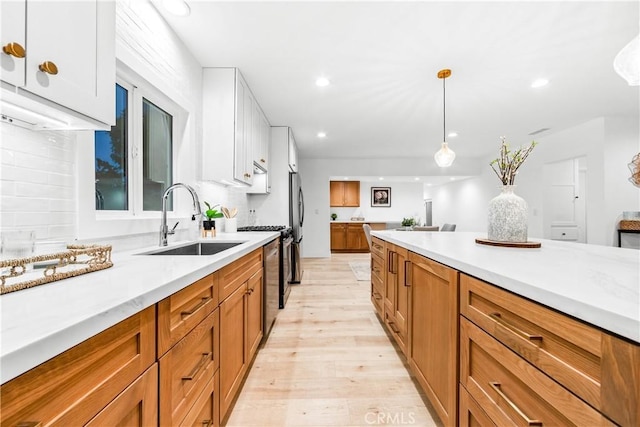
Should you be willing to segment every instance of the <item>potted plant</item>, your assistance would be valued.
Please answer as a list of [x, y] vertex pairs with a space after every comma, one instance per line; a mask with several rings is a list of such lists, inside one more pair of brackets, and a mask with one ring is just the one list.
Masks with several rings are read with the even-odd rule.
[[207, 219], [203, 221], [203, 229], [208, 230], [215, 229], [215, 219], [224, 217], [222, 212], [218, 212], [215, 208], [221, 206], [218, 204], [212, 207], [208, 202], [204, 201], [205, 206], [206, 205], [207, 209], [204, 213]]
[[505, 137], [501, 137], [501, 145], [498, 157], [490, 162], [490, 166], [502, 183], [502, 192], [489, 202], [488, 229], [488, 240], [500, 242], [514, 242], [523, 243], [527, 242], [528, 216], [528, 209], [526, 201], [514, 193], [515, 183], [517, 172], [537, 144], [534, 140], [529, 146], [511, 151]]
[[337, 214], [335, 213], [331, 213], [330, 218], [331, 216], [331, 219], [335, 221], [337, 218]]
[[408, 228], [406, 229], [411, 229], [415, 224], [415, 219], [413, 218], [403, 218], [401, 225], [404, 227]]

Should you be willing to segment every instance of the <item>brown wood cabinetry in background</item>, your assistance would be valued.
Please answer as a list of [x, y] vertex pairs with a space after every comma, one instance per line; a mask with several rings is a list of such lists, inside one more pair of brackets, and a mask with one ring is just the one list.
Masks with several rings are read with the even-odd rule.
[[[363, 223], [358, 222], [354, 223], [330, 223], [331, 243], [331, 252], [341, 252], [364, 253], [369, 252], [369, 247], [363, 227]], [[373, 229], [384, 229], [384, 224], [379, 223], [377, 224], [370, 224]]]
[[360, 207], [360, 181], [330, 181], [330, 207]]

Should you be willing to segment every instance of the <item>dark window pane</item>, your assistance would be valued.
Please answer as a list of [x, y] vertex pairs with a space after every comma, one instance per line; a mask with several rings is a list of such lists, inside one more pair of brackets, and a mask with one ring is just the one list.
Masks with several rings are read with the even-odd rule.
[[128, 210], [127, 151], [127, 117], [128, 113], [127, 98], [127, 90], [116, 84], [116, 124], [108, 131], [95, 131], [95, 200], [96, 210]]
[[[166, 188], [172, 185], [172, 116], [147, 100], [143, 98], [143, 210], [160, 211], [162, 204], [162, 195]], [[167, 209], [172, 211], [172, 194], [167, 201]]]

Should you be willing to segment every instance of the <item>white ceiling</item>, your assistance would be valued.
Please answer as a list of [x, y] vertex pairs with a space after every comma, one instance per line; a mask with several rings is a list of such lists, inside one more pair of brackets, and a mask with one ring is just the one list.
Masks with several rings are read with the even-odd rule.
[[[484, 156], [497, 152], [502, 134], [514, 145], [529, 143], [533, 137], [528, 134], [542, 128], [550, 128], [549, 133], [601, 116], [621, 115], [639, 117], [639, 87], [631, 87], [613, 71], [612, 63], [617, 52], [639, 33], [639, 6], [637, 1], [569, 2], [454, 2], [412, 1], [374, 2], [352, 1], [328, 2], [301, 1], [289, 2], [200, 1], [188, 0], [192, 15], [181, 19], [160, 11], [203, 67], [239, 67], [271, 124], [292, 126], [302, 157], [431, 157], [442, 141], [442, 81], [435, 76], [441, 68], [452, 68], [452, 76], [446, 80], [447, 131], [458, 131], [459, 137], [447, 139], [459, 158]], [[549, 79], [549, 85], [535, 90], [530, 87], [532, 80], [542, 77]], [[333, 84], [322, 89], [314, 85], [318, 76], [327, 76]], [[320, 141], [316, 135], [321, 130], [328, 136]]]

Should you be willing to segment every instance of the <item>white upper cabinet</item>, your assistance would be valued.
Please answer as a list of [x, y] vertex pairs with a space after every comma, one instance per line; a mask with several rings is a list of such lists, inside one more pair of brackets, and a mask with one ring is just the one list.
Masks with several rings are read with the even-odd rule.
[[[240, 72], [235, 68], [204, 68], [203, 73], [203, 160], [202, 179], [218, 182], [227, 185], [253, 186], [255, 177], [254, 172], [257, 165], [267, 171], [269, 124]], [[262, 151], [263, 139], [266, 146], [266, 152]]]
[[[87, 0], [79, 2], [15, 1], [0, 2], [2, 17], [1, 43], [3, 47], [1, 75], [3, 83], [3, 114], [20, 119], [37, 127], [49, 128], [92, 129], [107, 129], [115, 122], [115, 3], [111, 1]], [[50, 122], [37, 123], [39, 116], [54, 119]], [[27, 115], [22, 115], [18, 112], [27, 110]]]
[[298, 153], [297, 148], [293, 134], [291, 128], [289, 128], [288, 149], [288, 156], [289, 168], [291, 172], [298, 172]]

